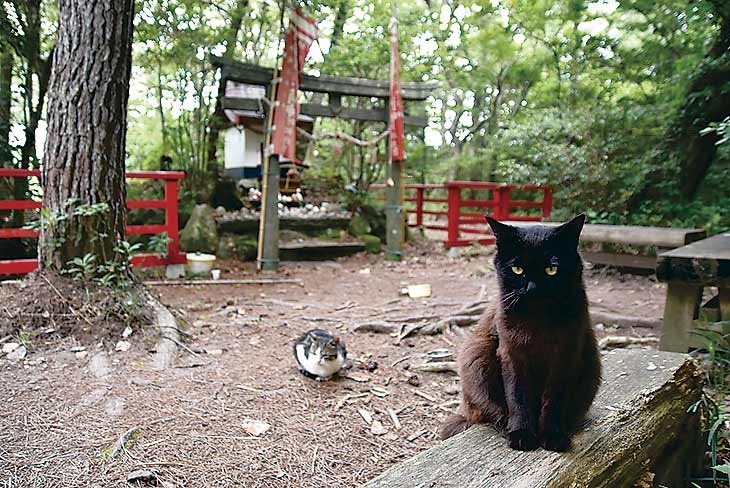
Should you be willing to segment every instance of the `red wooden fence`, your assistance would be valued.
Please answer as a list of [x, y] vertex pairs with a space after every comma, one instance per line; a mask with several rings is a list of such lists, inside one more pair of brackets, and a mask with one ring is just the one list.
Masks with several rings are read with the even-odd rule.
[[[408, 226], [444, 231], [448, 234], [444, 243], [447, 247], [466, 246], [476, 242], [483, 244], [494, 244], [494, 237], [485, 225], [484, 214], [501, 221], [539, 221], [550, 216], [552, 209], [552, 188], [546, 185], [508, 185], [490, 182], [460, 181], [453, 181], [442, 184], [414, 184], [406, 185], [406, 201], [415, 204], [406, 210], [409, 215], [415, 215], [415, 221], [408, 220]], [[463, 198], [463, 190], [472, 190], [478, 192], [487, 192], [488, 198]], [[535, 193], [536, 200], [513, 199], [514, 192]], [[384, 189], [385, 185], [371, 185], [372, 189]], [[442, 196], [430, 196], [436, 192], [442, 193]], [[463, 234], [475, 236], [470, 238], [461, 237]], [[462, 211], [465, 209], [479, 209], [479, 211]], [[432, 216], [436, 218], [424, 219], [424, 216]], [[539, 210], [539, 215], [535, 215], [534, 210]], [[533, 214], [525, 213], [533, 209]], [[447, 222], [440, 220], [444, 216]]]
[[[165, 198], [160, 200], [127, 200], [127, 209], [162, 209], [165, 213], [165, 223], [157, 225], [127, 225], [126, 230], [127, 235], [145, 235], [166, 233], [169, 239], [167, 256], [162, 256], [151, 254], [137, 254], [132, 257], [132, 265], [144, 267], [186, 263], [186, 255], [180, 251], [179, 243], [178, 216], [178, 183], [185, 177], [184, 172], [170, 171], [127, 171], [126, 176], [133, 179], [155, 179], [165, 181]], [[6, 274], [24, 274], [34, 271], [38, 265], [37, 259], [17, 259], [15, 260], [0, 260], [0, 275]], [[41, 203], [33, 200], [0, 200], [0, 210], [36, 210], [41, 208]], [[38, 232], [32, 229], [20, 228], [0, 228], [0, 239], [17, 238], [38, 238]], [[41, 176], [39, 170], [0, 169], [0, 177], [23, 178]]]

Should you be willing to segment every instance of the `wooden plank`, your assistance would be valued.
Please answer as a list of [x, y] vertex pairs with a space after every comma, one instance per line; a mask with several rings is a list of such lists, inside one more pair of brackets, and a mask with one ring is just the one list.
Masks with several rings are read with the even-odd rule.
[[721, 320], [726, 321], [730, 321], [730, 288], [718, 288], [719, 296], [720, 312]]
[[365, 251], [365, 245], [359, 242], [351, 243], [330, 242], [322, 241], [305, 241], [303, 242], [281, 243], [279, 248], [281, 260], [288, 261], [320, 261], [329, 260], [354, 254]]
[[670, 282], [667, 288], [667, 295], [664, 312], [663, 325], [659, 348], [664, 351], [687, 352], [690, 340], [690, 331], [693, 326], [693, 322], [701, 297], [702, 287], [678, 282]]
[[[374, 80], [361, 78], [334, 76], [323, 74], [316, 76], [302, 74], [299, 90], [306, 91], [339, 94], [353, 96], [373, 97], [385, 99], [389, 98], [390, 82], [385, 80]], [[213, 65], [222, 69], [222, 81], [229, 80], [262, 86], [270, 85], [273, 74], [273, 69], [220, 57], [210, 55], [209, 60]], [[428, 82], [401, 82], [402, 98], [406, 100], [425, 100], [440, 85], [436, 80]]]
[[[674, 228], [610, 225], [600, 224], [585, 224], [581, 234], [581, 241], [622, 244], [638, 246], [653, 246], [669, 248], [675, 248], [702, 239], [706, 236], [706, 231], [702, 229]], [[533, 224], [527, 224], [520, 222], [508, 222], [506, 224], [517, 225], [536, 225], [557, 226], [561, 223], [544, 222]]]
[[[300, 104], [300, 114], [314, 117], [326, 117], [366, 121], [387, 122], [389, 116], [386, 110], [382, 109], [370, 109], [350, 108], [344, 107], [337, 109], [330, 107], [332, 106], [307, 103]], [[259, 99], [249, 98], [225, 97], [222, 100], [222, 105], [224, 109], [253, 111], [260, 111], [261, 107]], [[404, 115], [404, 123], [409, 126], [424, 127], [428, 126], [428, 119], [425, 117]]]
[[[701, 374], [695, 361], [683, 354], [637, 350], [614, 350], [603, 356], [604, 381], [589, 415], [587, 427], [573, 438], [573, 446], [569, 453], [554, 453], [541, 449], [531, 452], [522, 452], [509, 449], [505, 440], [488, 426], [476, 426], [392, 468], [376, 479], [366, 484], [366, 488], [446, 487], [455, 488], [500, 488], [631, 487], [647, 468], [656, 475], [656, 486], [682, 486], [689, 467], [694, 467], [696, 457], [703, 452], [699, 449], [693, 452], [699, 437], [699, 414], [687, 413], [687, 408], [701, 397]], [[681, 455], [683, 463], [676, 463], [676, 455]]]
[[704, 239], [700, 240], [678, 248], [660, 254], [660, 258], [710, 259], [719, 261], [726, 260], [730, 261], [730, 233], [723, 233]]
[[583, 260], [594, 264], [605, 265], [621, 268], [650, 270], [654, 271], [656, 264], [656, 258], [651, 256], [624, 254], [618, 254], [602, 252], [581, 252]]
[[658, 256], [656, 273], [659, 280], [664, 281], [676, 281], [711, 286], [730, 287], [730, 233], [724, 233], [686, 245], [680, 248], [662, 253]]

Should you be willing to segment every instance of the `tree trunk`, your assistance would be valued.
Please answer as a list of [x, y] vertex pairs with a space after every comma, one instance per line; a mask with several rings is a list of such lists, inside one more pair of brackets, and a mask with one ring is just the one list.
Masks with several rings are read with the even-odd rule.
[[[219, 135], [222, 128], [225, 127], [227, 121], [222, 104], [222, 99], [225, 94], [225, 84], [222, 79], [219, 85], [214, 112], [210, 118], [208, 125], [208, 134], [206, 156], [206, 161], [209, 168], [215, 167], [217, 159], [217, 151]], [[239, 32], [242, 24], [244, 12], [248, 6], [248, 1], [240, 1], [231, 18], [231, 25], [222, 56], [230, 55], [234, 52]]]
[[9, 140], [11, 121], [10, 117], [11, 103], [12, 98], [11, 87], [13, 64], [13, 56], [9, 48], [3, 44], [0, 44], [0, 167], [12, 167], [12, 155]]
[[716, 133], [703, 135], [699, 132], [708, 127], [710, 123], [721, 121], [730, 114], [730, 95], [726, 87], [730, 74], [730, 6], [723, 0], [710, 1], [714, 8], [714, 12], [720, 23], [720, 28], [712, 48], [703, 61], [693, 80], [674, 127], [672, 140], [680, 159], [680, 191], [687, 198], [694, 197], [717, 153], [716, 142], [720, 139]]
[[59, 7], [59, 26], [49, 90], [48, 127], [43, 168], [44, 184], [44, 207], [50, 211], [67, 211], [72, 201], [87, 205], [107, 203], [109, 212], [84, 217], [75, 215], [47, 226], [42, 230], [39, 248], [40, 268], [60, 271], [68, 260], [89, 253], [94, 254], [100, 262], [112, 259], [114, 244], [123, 239], [126, 215], [125, 200], [125, 147], [134, 9], [134, 0], [120, 0], [113, 2], [98, 2], [94, 0], [61, 0]]

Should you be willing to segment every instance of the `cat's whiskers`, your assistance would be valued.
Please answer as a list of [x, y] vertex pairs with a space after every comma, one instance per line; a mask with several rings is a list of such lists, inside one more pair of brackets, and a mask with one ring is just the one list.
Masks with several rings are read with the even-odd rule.
[[515, 291], [505, 293], [500, 299], [501, 304], [504, 309], [507, 310], [511, 309], [517, 302], [520, 298], [520, 295]]

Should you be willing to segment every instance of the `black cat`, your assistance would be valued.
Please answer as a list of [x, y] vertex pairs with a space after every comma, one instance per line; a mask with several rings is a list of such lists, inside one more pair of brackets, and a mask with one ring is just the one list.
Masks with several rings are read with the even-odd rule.
[[532, 450], [540, 446], [553, 451], [567, 451], [570, 446], [570, 436], [580, 424], [591, 404], [601, 381], [600, 358], [588, 311], [588, 303], [582, 278], [582, 263], [577, 250], [579, 237], [585, 217], [580, 215], [567, 223], [555, 228], [541, 225], [514, 227], [486, 217], [496, 238], [497, 250], [494, 261], [498, 276], [500, 291], [499, 301], [485, 313], [471, 338], [467, 340], [459, 356], [462, 391], [461, 414], [450, 417], [442, 427], [441, 436], [447, 438], [466, 429], [474, 423], [490, 423], [507, 437], [511, 449]]

